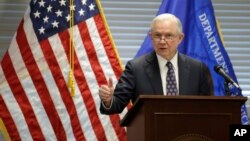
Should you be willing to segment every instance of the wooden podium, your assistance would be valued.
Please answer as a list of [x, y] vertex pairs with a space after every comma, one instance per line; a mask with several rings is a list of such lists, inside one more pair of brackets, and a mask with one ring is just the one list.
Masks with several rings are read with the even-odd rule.
[[121, 121], [121, 125], [127, 127], [127, 140], [130, 141], [225, 141], [229, 140], [229, 124], [241, 124], [241, 107], [247, 99], [246, 97], [211, 96], [157, 96], [141, 95], [135, 102], [133, 106]]

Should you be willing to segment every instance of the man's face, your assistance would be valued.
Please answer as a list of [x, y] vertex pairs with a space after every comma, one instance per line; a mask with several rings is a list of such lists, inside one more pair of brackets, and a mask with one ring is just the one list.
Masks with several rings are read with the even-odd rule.
[[178, 46], [182, 40], [184, 36], [184, 34], [178, 32], [178, 28], [176, 22], [172, 20], [167, 20], [169, 21], [157, 21], [154, 25], [150, 33], [151, 38], [153, 43], [154, 49], [158, 55], [168, 60], [173, 59], [171, 58], [175, 55]]

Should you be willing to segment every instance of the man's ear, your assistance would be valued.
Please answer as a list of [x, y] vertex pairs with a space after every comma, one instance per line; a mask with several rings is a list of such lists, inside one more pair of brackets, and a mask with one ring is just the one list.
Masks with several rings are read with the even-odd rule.
[[148, 34], [150, 34], [148, 35], [152, 37], [152, 32], [150, 30]]
[[150, 30], [149, 33], [148, 33], [152, 41], [152, 38], [153, 40], [152, 33]]
[[181, 33], [178, 38], [179, 40], [180, 43], [184, 38], [184, 33]]

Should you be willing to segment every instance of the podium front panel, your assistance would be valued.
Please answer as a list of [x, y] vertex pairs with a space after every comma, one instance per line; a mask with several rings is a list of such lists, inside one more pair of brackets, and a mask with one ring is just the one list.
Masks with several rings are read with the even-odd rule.
[[127, 137], [128, 141], [174, 141], [198, 140], [211, 141], [229, 140], [229, 126], [232, 124], [241, 124], [241, 107], [243, 103], [248, 99], [244, 97], [227, 97], [199, 96], [180, 96], [176, 97], [160, 96], [140, 96], [140, 99], [135, 103], [133, 107], [124, 118], [120, 124], [127, 127]]

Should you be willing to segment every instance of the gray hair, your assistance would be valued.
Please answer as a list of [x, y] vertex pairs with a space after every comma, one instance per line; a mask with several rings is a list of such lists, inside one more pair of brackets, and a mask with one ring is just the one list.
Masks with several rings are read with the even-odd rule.
[[182, 33], [182, 24], [180, 20], [179, 21], [179, 17], [178, 19], [175, 15], [168, 13], [163, 13], [165, 14], [161, 14], [155, 17], [152, 21], [151, 26], [151, 31], [153, 29], [154, 25], [157, 21], [168, 21], [173, 20], [171, 21], [176, 21], [178, 28], [179, 29], [177, 29], [179, 33]]

